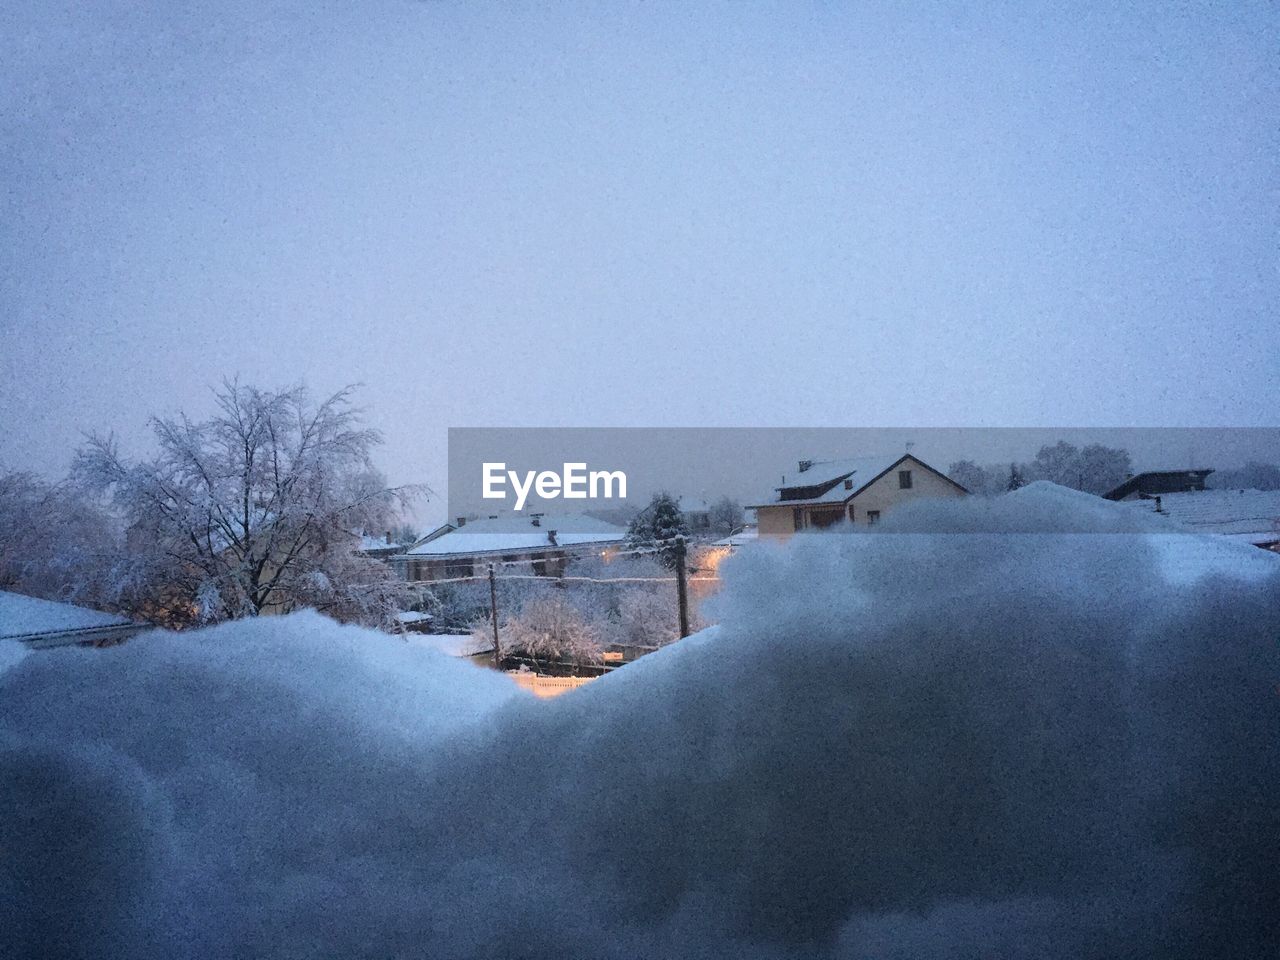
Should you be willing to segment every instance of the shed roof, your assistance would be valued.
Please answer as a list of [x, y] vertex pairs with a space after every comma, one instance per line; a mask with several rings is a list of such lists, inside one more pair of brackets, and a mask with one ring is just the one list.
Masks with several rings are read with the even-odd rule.
[[38, 645], [49, 645], [99, 639], [118, 638], [139, 630], [142, 626], [120, 616], [71, 604], [46, 600], [6, 591], [0, 591], [0, 639], [14, 639]]
[[[1194, 531], [1229, 536], [1236, 540], [1257, 544], [1280, 541], [1280, 491], [1236, 490], [1206, 490], [1163, 494], [1158, 497], [1159, 513], [1172, 521]], [[1120, 502], [1121, 507], [1137, 511], [1157, 513], [1157, 498]]]

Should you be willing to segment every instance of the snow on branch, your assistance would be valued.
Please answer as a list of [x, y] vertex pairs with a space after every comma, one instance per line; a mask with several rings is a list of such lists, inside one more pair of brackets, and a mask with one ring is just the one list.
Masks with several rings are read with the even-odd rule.
[[124, 460], [113, 437], [91, 436], [76, 458], [72, 475], [84, 488], [104, 497], [127, 525], [132, 564], [157, 585], [152, 601], [166, 622], [212, 621], [313, 606], [340, 618], [375, 624], [389, 621], [399, 607], [403, 588], [384, 565], [355, 553], [362, 530], [384, 528], [425, 489], [412, 486], [390, 487], [371, 461], [371, 451], [383, 441], [379, 432], [364, 425], [350, 386], [315, 404], [301, 385], [274, 393], [227, 379], [215, 393], [216, 413], [208, 421], [194, 422], [185, 415], [150, 420], [159, 452], [150, 460]]

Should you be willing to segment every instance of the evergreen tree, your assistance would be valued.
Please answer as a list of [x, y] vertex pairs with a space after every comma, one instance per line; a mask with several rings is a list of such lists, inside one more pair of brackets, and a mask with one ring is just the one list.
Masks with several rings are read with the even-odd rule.
[[626, 540], [627, 547], [641, 549], [655, 548], [660, 562], [669, 569], [674, 568], [676, 563], [676, 536], [688, 537], [688, 527], [675, 499], [668, 493], [657, 493], [648, 506], [629, 523]]
[[1024, 486], [1026, 482], [1017, 464], [1011, 462], [1009, 475], [1006, 486], [1006, 491], [1014, 491]]

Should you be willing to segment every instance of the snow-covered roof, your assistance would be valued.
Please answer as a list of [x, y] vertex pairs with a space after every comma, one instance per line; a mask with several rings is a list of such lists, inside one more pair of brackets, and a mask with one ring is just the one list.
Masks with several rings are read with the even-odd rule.
[[409, 545], [410, 549], [416, 548], [424, 544], [435, 540], [449, 532], [457, 529], [457, 524], [447, 522], [438, 526]]
[[100, 639], [119, 638], [143, 628], [123, 617], [70, 604], [45, 600], [0, 590], [0, 640], [14, 639], [38, 645], [50, 645]]
[[685, 514], [694, 513], [710, 513], [711, 505], [705, 498], [695, 497], [680, 496], [677, 501], [680, 511]]
[[411, 623], [418, 623], [430, 621], [434, 618], [430, 613], [415, 611], [402, 611], [397, 613], [395, 618], [398, 622], [406, 624]]
[[[917, 454], [896, 453], [814, 462], [804, 471], [790, 471], [785, 473], [785, 482], [777, 488], [771, 497], [752, 507], [778, 505], [795, 506], [842, 502], [908, 455], [922, 465], [929, 466]], [[783, 491], [814, 487], [823, 487], [828, 485], [832, 487], [815, 496], [802, 499], [782, 499]], [[842, 481], [847, 479], [852, 481], [852, 489], [847, 489]]]
[[[470, 521], [464, 525], [433, 540], [413, 547], [405, 555], [414, 557], [461, 556], [507, 552], [514, 553], [535, 551], [544, 548], [621, 542], [626, 535], [623, 528], [595, 518], [574, 514], [544, 514], [539, 517], [523, 514], [510, 514]], [[555, 544], [549, 537], [555, 532]]]
[[394, 541], [387, 535], [380, 537], [372, 537], [364, 534], [360, 539], [359, 551], [366, 552], [393, 550], [398, 550], [402, 545]]
[[[1236, 490], [1207, 490], [1163, 494], [1159, 496], [1160, 513], [1174, 522], [1196, 532], [1217, 534], [1253, 544], [1262, 544], [1280, 541], [1280, 491]], [[1154, 498], [1119, 502], [1126, 509], [1155, 514], [1157, 502]]]

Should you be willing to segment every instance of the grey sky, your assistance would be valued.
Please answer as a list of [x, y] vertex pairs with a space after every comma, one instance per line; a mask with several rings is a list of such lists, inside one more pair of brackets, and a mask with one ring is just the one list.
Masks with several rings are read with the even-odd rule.
[[318, 393], [360, 380], [372, 419], [389, 439], [380, 459], [393, 480], [444, 484], [445, 428], [474, 425], [1257, 425], [1274, 423], [1280, 349], [1277, 296], [1278, 14], [1274, 4], [982, 5], [965, 12], [913, 4], [460, 4], [371, 1], [359, 3], [39, 3], [0, 8], [0, 463], [60, 474], [83, 430], [112, 427], [139, 453], [148, 412], [209, 411], [207, 385], [228, 373], [268, 386], [305, 379]]

